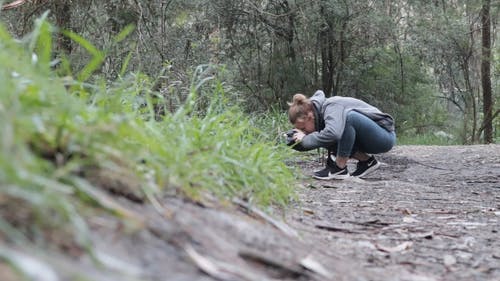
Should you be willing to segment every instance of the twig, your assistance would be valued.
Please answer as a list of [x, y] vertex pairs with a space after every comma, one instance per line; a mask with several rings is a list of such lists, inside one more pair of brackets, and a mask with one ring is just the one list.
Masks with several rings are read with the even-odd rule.
[[284, 260], [281, 260], [273, 256], [266, 255], [260, 252], [246, 250], [242, 250], [237, 254], [241, 257], [245, 259], [250, 260], [257, 262], [266, 266], [272, 267], [277, 269], [288, 275], [301, 276], [305, 274], [299, 265], [292, 261], [288, 262]]
[[243, 280], [266, 280], [266, 279], [253, 273], [243, 269], [238, 266], [211, 259], [208, 257], [203, 256], [199, 253], [190, 245], [187, 245], [183, 247], [186, 253], [197, 267], [202, 271], [208, 275], [218, 280], [224, 281]]
[[266, 221], [289, 236], [295, 238], [299, 237], [298, 232], [293, 229], [286, 224], [273, 218], [266, 214], [262, 211], [239, 199], [235, 198], [232, 202], [242, 207], [249, 212]]
[[375, 227], [384, 227], [389, 226], [392, 224], [390, 223], [383, 222], [378, 219], [377, 219], [369, 221], [361, 222], [346, 220], [341, 220], [342, 223], [347, 223], [364, 226]]
[[16, 1], [3, 5], [2, 4], [1, 10], [8, 10], [16, 8], [22, 5], [27, 1], [25, 0], [16, 0]]
[[322, 223], [314, 225], [317, 228], [335, 232], [351, 233], [355, 233], [357, 234], [362, 233], [362, 232], [351, 229], [339, 227], [337, 226], [327, 224], [323, 224]]

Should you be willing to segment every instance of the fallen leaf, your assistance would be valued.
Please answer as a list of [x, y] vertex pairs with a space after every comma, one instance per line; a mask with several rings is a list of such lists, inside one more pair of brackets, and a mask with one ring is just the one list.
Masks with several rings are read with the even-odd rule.
[[332, 278], [332, 274], [321, 264], [314, 259], [311, 255], [308, 255], [308, 256], [300, 261], [301, 266], [326, 278], [330, 279]]
[[404, 209], [400, 211], [405, 215], [411, 215], [412, 214], [410, 210], [408, 209]]
[[306, 209], [304, 208], [303, 210], [304, 214], [310, 215], [314, 215], [316, 213], [314, 211], [310, 209]]
[[375, 244], [375, 247], [379, 250], [385, 252], [391, 253], [400, 252], [409, 249], [412, 245], [413, 243], [409, 241], [408, 241], [394, 247], [390, 247], [384, 246], [377, 244]]
[[403, 218], [403, 222], [406, 223], [416, 223], [420, 221], [412, 217], [406, 216]]

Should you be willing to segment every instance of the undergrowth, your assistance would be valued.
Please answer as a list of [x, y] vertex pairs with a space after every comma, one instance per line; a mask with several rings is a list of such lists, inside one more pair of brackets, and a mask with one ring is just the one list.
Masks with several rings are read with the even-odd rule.
[[450, 134], [445, 134], [447, 133], [441, 135], [437, 134], [428, 133], [426, 134], [408, 134], [398, 135], [398, 139], [397, 141], [398, 145], [460, 145], [461, 143], [457, 138]]
[[[88, 247], [84, 214], [88, 208], [106, 209], [125, 220], [130, 218], [127, 211], [113, 203], [103, 194], [99, 180], [91, 180], [99, 170], [103, 176], [122, 175], [128, 179], [115, 179], [139, 184], [129, 186], [139, 199], [153, 203], [157, 208], [162, 206], [156, 198], [164, 192], [173, 190], [196, 199], [206, 191], [229, 200], [236, 196], [263, 207], [272, 204], [285, 206], [293, 196], [293, 174], [283, 162], [289, 152], [276, 140], [276, 134], [262, 129], [257, 118], [245, 115], [236, 103], [229, 98], [224, 84], [202, 66], [196, 69], [191, 86], [187, 84], [185, 100], [172, 111], [159, 111], [166, 96], [153, 89], [154, 80], [139, 73], [123, 73], [115, 82], [103, 81], [95, 74], [106, 56], [106, 50], [99, 51], [78, 35], [67, 32], [68, 36], [87, 50], [92, 58], [84, 69], [77, 71], [71, 70], [63, 58], [57, 71], [53, 69], [52, 28], [43, 17], [36, 22], [33, 32], [21, 40], [14, 39], [0, 24], [0, 133], [0, 239], [21, 243], [43, 233], [50, 228], [69, 228], [79, 244]], [[116, 45], [130, 32], [130, 27], [115, 38]]]

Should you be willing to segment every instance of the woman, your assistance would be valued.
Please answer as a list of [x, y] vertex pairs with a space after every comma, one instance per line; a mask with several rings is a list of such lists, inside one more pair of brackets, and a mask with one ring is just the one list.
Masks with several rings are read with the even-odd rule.
[[295, 94], [288, 112], [290, 122], [295, 126], [295, 132], [292, 137], [294, 141], [292, 148], [301, 151], [322, 147], [327, 148], [329, 152], [326, 167], [322, 170], [314, 172], [314, 178], [321, 179], [344, 179], [350, 176], [346, 166], [350, 157], [358, 160], [357, 166], [352, 176], [363, 177], [377, 169], [380, 164], [372, 154], [387, 152], [395, 145], [396, 137], [393, 117], [388, 114], [382, 112], [377, 108], [365, 102], [354, 98], [337, 96], [326, 99], [323, 91], [318, 90], [310, 99], [302, 94]]

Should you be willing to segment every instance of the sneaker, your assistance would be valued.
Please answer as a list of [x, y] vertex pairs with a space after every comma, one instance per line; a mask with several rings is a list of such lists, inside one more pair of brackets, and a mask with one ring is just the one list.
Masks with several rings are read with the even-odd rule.
[[336, 179], [345, 179], [349, 177], [350, 176], [347, 169], [347, 166], [343, 168], [339, 168], [330, 158], [327, 160], [327, 164], [325, 168], [319, 171], [314, 172], [313, 177], [317, 179], [323, 180]]
[[356, 177], [360, 177], [360, 178], [365, 176], [379, 168], [380, 164], [375, 158], [374, 156], [371, 156], [368, 160], [364, 161], [358, 161], [356, 169], [352, 174], [352, 176]]

